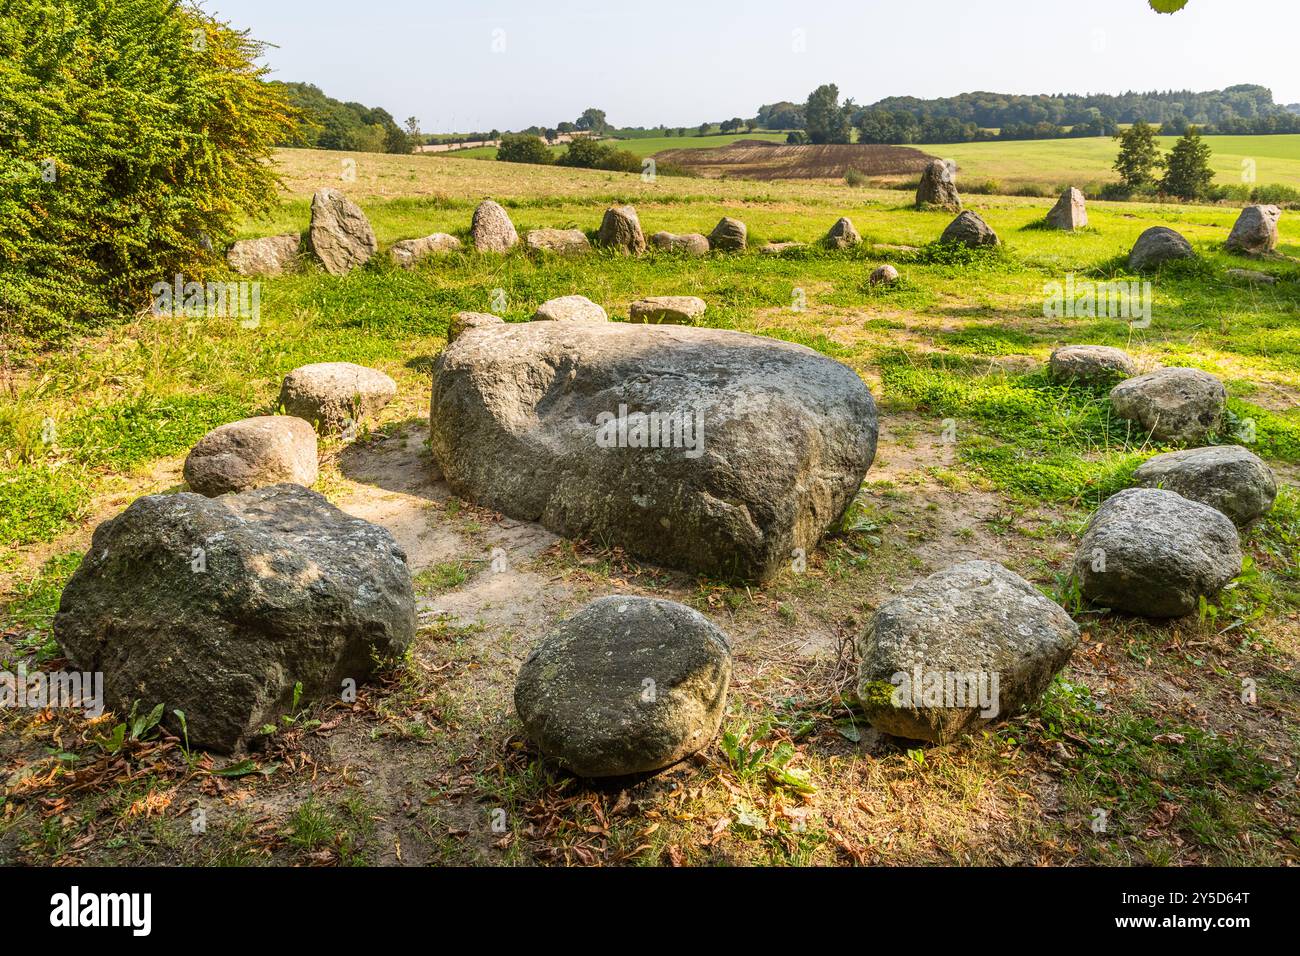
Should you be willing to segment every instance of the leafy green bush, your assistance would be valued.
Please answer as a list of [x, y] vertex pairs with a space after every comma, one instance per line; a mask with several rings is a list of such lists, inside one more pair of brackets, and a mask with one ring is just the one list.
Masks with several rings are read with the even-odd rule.
[[539, 137], [527, 134], [506, 134], [501, 137], [496, 157], [499, 161], [545, 165], [554, 162], [554, 156], [543, 141]]
[[160, 278], [182, 272], [198, 280], [243, 213], [266, 211], [275, 198], [276, 178], [268, 162], [273, 144], [293, 128], [294, 116], [283, 95], [260, 79], [265, 71], [254, 63], [263, 46], [194, 6], [181, 6], [171, 0], [10, 0], [0, 12], [0, 223], [0, 332], [54, 339], [145, 305], [145, 291]]
[[620, 150], [613, 146], [604, 144], [589, 138], [581, 138], [570, 143], [565, 153], [557, 161], [558, 165], [569, 167], [628, 172], [640, 172], [642, 168], [642, 160], [630, 151]]
[[1252, 192], [1250, 198], [1255, 203], [1278, 205], [1300, 203], [1300, 190], [1286, 184], [1271, 184], [1256, 187]]

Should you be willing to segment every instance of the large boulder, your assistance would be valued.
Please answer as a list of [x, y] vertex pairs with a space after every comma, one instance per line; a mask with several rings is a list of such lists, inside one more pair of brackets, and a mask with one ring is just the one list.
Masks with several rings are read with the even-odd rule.
[[838, 249], [844, 249], [858, 244], [863, 240], [851, 221], [846, 217], [841, 217], [831, 228], [825, 238], [825, 242], [828, 247]]
[[708, 238], [712, 249], [727, 252], [743, 252], [747, 246], [747, 228], [744, 222], [732, 217], [723, 217], [715, 227]]
[[958, 212], [963, 208], [955, 182], [954, 168], [947, 162], [940, 159], [930, 160], [923, 171], [916, 196], [916, 206], [921, 207], [933, 206], [952, 212]]
[[1057, 230], [1072, 231], [1085, 228], [1088, 224], [1085, 195], [1076, 187], [1068, 187], [1062, 194], [1055, 205], [1046, 216], [1046, 223]]
[[1188, 241], [1176, 231], [1167, 227], [1157, 226], [1145, 230], [1135, 243], [1128, 257], [1129, 267], [1135, 271], [1147, 271], [1169, 261], [1194, 258], [1196, 254]]
[[373, 229], [359, 206], [337, 191], [330, 189], [323, 189], [316, 192], [312, 200], [309, 239], [312, 250], [327, 271], [334, 275], [343, 275], [366, 263], [376, 252], [378, 245]]
[[122, 717], [137, 703], [143, 713], [163, 703], [165, 724], [179, 735], [182, 729], [174, 711], [183, 711], [189, 744], [227, 753], [294, 706], [295, 684], [302, 684], [298, 707], [340, 695], [347, 681], [362, 682], [372, 677], [382, 661], [399, 657], [416, 630], [414, 595], [406, 557], [387, 530], [343, 513], [318, 494], [297, 485], [286, 484], [215, 498], [186, 493], [145, 496], [95, 530], [89, 551], [63, 592], [53, 630], [64, 655], [79, 669], [104, 674], [105, 704]]
[[653, 234], [650, 238], [650, 244], [659, 249], [696, 257], [705, 255], [711, 250], [708, 238], [700, 234], [677, 234], [661, 231]]
[[478, 252], [503, 253], [507, 252], [517, 244], [519, 239], [516, 229], [505, 209], [493, 200], [484, 200], [475, 209], [471, 224], [471, 239]]
[[1128, 354], [1119, 348], [1094, 345], [1070, 345], [1054, 350], [1049, 358], [1049, 374], [1052, 379], [1062, 383], [1076, 381], [1087, 383], [1106, 383], [1132, 376], [1136, 371], [1136, 365]]
[[1275, 250], [1279, 242], [1278, 225], [1281, 214], [1280, 208], [1274, 205], [1252, 205], [1244, 208], [1237, 219], [1225, 244], [1227, 249], [1249, 255], [1265, 255]]
[[530, 321], [567, 321], [590, 322], [609, 322], [608, 315], [605, 309], [585, 296], [579, 295], [569, 295], [545, 301], [535, 312]]
[[448, 323], [447, 338], [449, 343], [470, 329], [482, 327], [488, 325], [499, 325], [505, 323], [502, 318], [493, 314], [462, 311], [452, 316]]
[[298, 233], [287, 233], [275, 236], [238, 241], [232, 244], [227, 254], [227, 262], [231, 269], [240, 275], [253, 276], [276, 276], [297, 269], [300, 238]]
[[287, 414], [307, 420], [323, 433], [340, 433], [378, 413], [397, 393], [397, 383], [389, 376], [377, 370], [346, 362], [314, 363], [295, 369], [284, 378], [278, 402]]
[[945, 743], [991, 722], [1015, 715], [1034, 702], [1068, 661], [1079, 640], [1078, 628], [1067, 613], [1031, 584], [995, 562], [971, 561], [951, 566], [916, 583], [880, 606], [861, 639], [858, 693], [865, 715], [874, 728], [899, 737]]
[[703, 299], [693, 296], [649, 296], [633, 301], [630, 305], [630, 322], [692, 324], [705, 313], [707, 306]]
[[1160, 487], [1217, 509], [1239, 526], [1244, 526], [1272, 510], [1277, 491], [1275, 477], [1267, 464], [1244, 447], [1229, 445], [1196, 448], [1157, 455], [1142, 464], [1134, 473], [1135, 484], [1147, 487]]
[[183, 478], [194, 492], [210, 497], [283, 483], [294, 483], [310, 488], [318, 476], [317, 439], [315, 431], [307, 421], [298, 417], [277, 415], [252, 417], [220, 426], [206, 434], [192, 449], [183, 465]]
[[991, 247], [999, 245], [1000, 240], [994, 231], [982, 219], [978, 214], [971, 210], [967, 210], [960, 213], [945, 229], [940, 238], [940, 242], [958, 244], [973, 247]]
[[635, 208], [629, 205], [609, 207], [604, 214], [598, 234], [598, 241], [600, 245], [623, 254], [638, 255], [645, 250], [646, 242]]
[[1110, 400], [1115, 413], [1122, 418], [1136, 421], [1154, 440], [1183, 443], [1198, 443], [1220, 428], [1226, 406], [1226, 391], [1222, 382], [1214, 376], [1201, 370], [1189, 368], [1164, 368], [1122, 382], [1110, 392]]
[[537, 521], [559, 534], [610, 543], [646, 560], [727, 579], [765, 580], [787, 566], [798, 549], [809, 550], [846, 512], [875, 453], [878, 417], [869, 389], [854, 371], [803, 346], [736, 332], [697, 327], [619, 323], [532, 322], [479, 329], [448, 346], [434, 368], [431, 413], [431, 451], [453, 491], [519, 519]]
[[615, 595], [596, 599], [549, 634], [524, 662], [515, 684], [515, 705], [526, 734], [544, 754], [557, 759], [582, 777], [608, 777], [647, 772], [667, 767], [705, 746], [715, 736], [723, 715], [733, 665], [728, 638], [701, 613], [677, 603], [653, 598]]
[[1242, 559], [1238, 534], [1233, 522], [1214, 508], [1164, 489], [1135, 488], [1122, 491], [1107, 499], [1094, 514], [1075, 554], [1074, 571], [1083, 595], [1099, 605], [1138, 615], [1157, 618], [1180, 617], [1196, 610], [1201, 597], [1212, 598], [1241, 571]]
[[536, 254], [549, 254], [561, 256], [580, 255], [591, 251], [589, 239], [580, 229], [555, 229], [545, 228], [530, 230], [525, 237], [525, 245], [529, 252]]
[[436, 233], [425, 237], [398, 241], [389, 250], [390, 257], [397, 266], [408, 269], [413, 268], [420, 260], [433, 256], [459, 251], [463, 246], [457, 237], [443, 233]]

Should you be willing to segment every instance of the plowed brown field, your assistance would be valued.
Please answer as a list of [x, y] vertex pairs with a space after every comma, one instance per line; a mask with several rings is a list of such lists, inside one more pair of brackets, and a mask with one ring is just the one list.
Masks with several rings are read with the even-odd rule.
[[869, 176], [907, 175], [920, 173], [926, 162], [934, 157], [914, 148], [882, 145], [782, 145], [756, 140], [741, 140], [725, 147], [710, 149], [678, 149], [662, 151], [654, 155], [657, 161], [676, 165], [707, 178], [743, 178], [761, 180], [794, 179], [841, 179], [852, 169]]

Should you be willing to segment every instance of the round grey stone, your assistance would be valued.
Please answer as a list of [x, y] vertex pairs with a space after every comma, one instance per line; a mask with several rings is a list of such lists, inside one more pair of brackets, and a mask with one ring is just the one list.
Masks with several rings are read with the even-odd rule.
[[1136, 484], [1147, 487], [1160, 487], [1219, 510], [1239, 526], [1244, 526], [1272, 510], [1277, 492], [1276, 480], [1269, 466], [1246, 448], [1236, 445], [1204, 447], [1156, 455], [1138, 467], [1134, 475]]
[[1190, 244], [1185, 238], [1174, 230], [1167, 227], [1159, 226], [1149, 228], [1141, 234], [1130, 252], [1128, 260], [1130, 268], [1136, 271], [1147, 271], [1169, 261], [1194, 258], [1195, 253]]
[[288, 482], [308, 487], [315, 483], [318, 473], [316, 433], [307, 421], [294, 416], [258, 416], [223, 425], [209, 432], [193, 447], [183, 466], [183, 478], [194, 492], [210, 497]]
[[1114, 347], [1091, 345], [1071, 345], [1052, 351], [1049, 362], [1050, 377], [1059, 382], [1079, 381], [1090, 383], [1103, 383], [1132, 376], [1137, 370], [1131, 357], [1124, 351]]
[[1094, 514], [1075, 554], [1074, 571], [1083, 595], [1098, 605], [1146, 617], [1167, 618], [1184, 616], [1196, 610], [1201, 597], [1212, 598], [1242, 570], [1242, 556], [1237, 529], [1225, 515], [1214, 508], [1164, 489], [1135, 488], [1122, 491], [1107, 499]]
[[1226, 404], [1226, 389], [1219, 379], [1205, 371], [1189, 368], [1165, 368], [1123, 381], [1110, 392], [1112, 408], [1119, 417], [1136, 421], [1154, 440], [1193, 444], [1198, 443], [1220, 428]]
[[954, 565], [923, 579], [881, 605], [860, 639], [859, 697], [870, 724], [882, 732], [911, 739], [946, 742], [989, 723], [1015, 715], [1037, 699], [1068, 660], [1079, 639], [1078, 628], [1066, 612], [1027, 581], [995, 562], [971, 561]]
[[307, 420], [323, 433], [338, 433], [378, 412], [397, 394], [397, 386], [394, 380], [380, 371], [346, 362], [314, 363], [294, 370], [283, 379], [279, 401], [286, 413]]
[[524, 662], [516, 682], [514, 701], [526, 734], [544, 754], [559, 760], [582, 777], [611, 777], [660, 770], [701, 749], [715, 736], [723, 716], [732, 667], [729, 641], [721, 631], [699, 612], [668, 600], [616, 595], [596, 599], [549, 634]]

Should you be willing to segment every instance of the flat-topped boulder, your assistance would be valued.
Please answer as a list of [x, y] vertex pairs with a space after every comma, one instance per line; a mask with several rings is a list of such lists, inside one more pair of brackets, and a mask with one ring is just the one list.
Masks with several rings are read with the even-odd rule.
[[462, 243], [457, 237], [444, 233], [436, 233], [424, 237], [399, 241], [390, 246], [389, 254], [394, 263], [402, 268], [412, 268], [420, 261], [426, 258], [458, 251], [462, 248]]
[[645, 249], [646, 243], [636, 210], [632, 205], [610, 207], [605, 213], [598, 234], [598, 242], [601, 246], [626, 255], [640, 255]]
[[1181, 234], [1168, 227], [1156, 226], [1145, 230], [1136, 241], [1128, 257], [1128, 264], [1131, 269], [1139, 272], [1152, 270], [1167, 262], [1195, 258], [1195, 253], [1190, 244]]
[[1069, 659], [1079, 640], [1078, 628], [1068, 614], [1027, 581], [995, 562], [972, 561], [956, 564], [920, 581], [881, 604], [859, 642], [858, 696], [867, 719], [876, 729], [899, 737], [945, 743], [995, 721], [1012, 717], [1036, 701]]
[[207, 433], [192, 449], [183, 465], [183, 478], [194, 492], [210, 497], [283, 483], [292, 483], [310, 487], [318, 477], [317, 442], [316, 432], [308, 422], [298, 417], [275, 415], [248, 418], [220, 426]]
[[1277, 278], [1270, 274], [1255, 270], [1234, 268], [1226, 270], [1226, 276], [1255, 285], [1273, 285], [1277, 283]]
[[940, 242], [975, 247], [993, 247], [999, 245], [1000, 241], [993, 229], [973, 210], [965, 210], [958, 215], [945, 229], [940, 238]]
[[707, 305], [703, 299], [693, 296], [647, 296], [632, 302], [630, 306], [630, 322], [691, 324], [706, 312]]
[[1268, 465], [1244, 447], [1236, 445], [1202, 447], [1161, 454], [1149, 459], [1136, 469], [1133, 480], [1140, 486], [1165, 488], [1191, 500], [1211, 506], [1224, 514], [1239, 526], [1244, 526], [1268, 513], [1272, 509], [1277, 493], [1276, 479]]
[[473, 214], [471, 224], [471, 239], [476, 250], [482, 253], [506, 253], [519, 242], [518, 233], [506, 210], [498, 203], [492, 200], [484, 200], [476, 208]]
[[179, 737], [183, 731], [174, 711], [183, 711], [189, 745], [228, 753], [281, 716], [324, 699], [337, 700], [349, 681], [360, 685], [402, 654], [416, 631], [414, 594], [406, 556], [386, 529], [345, 514], [318, 494], [292, 483], [212, 498], [190, 493], [144, 496], [95, 530], [89, 550], [63, 592], [53, 630], [63, 654], [80, 670], [104, 673], [104, 704], [122, 718], [136, 705], [145, 714], [161, 703], [164, 724]]
[[1154, 440], [1193, 444], [1199, 443], [1221, 427], [1226, 404], [1226, 390], [1222, 382], [1212, 375], [1197, 368], [1163, 368], [1122, 382], [1110, 392], [1110, 401], [1117, 416], [1137, 422]]
[[527, 737], [546, 755], [558, 759], [577, 775], [596, 778], [626, 775], [660, 770], [703, 748], [715, 736], [724, 713], [733, 662], [728, 638], [702, 614], [676, 602], [646, 597], [615, 595], [596, 599], [548, 634], [524, 662], [516, 681], [514, 703]]
[[928, 163], [923, 171], [916, 196], [916, 206], [921, 207], [937, 207], [954, 213], [961, 211], [962, 205], [956, 185], [954, 169], [948, 162], [936, 158]]
[[757, 248], [760, 255], [779, 256], [789, 251], [807, 248], [807, 244], [799, 241], [779, 241], [775, 242], [767, 242]]
[[312, 251], [331, 275], [343, 275], [368, 262], [377, 250], [378, 244], [372, 227], [359, 206], [341, 193], [331, 189], [323, 189], [316, 192], [312, 200], [309, 239]]
[[1083, 595], [1100, 606], [1147, 617], [1164, 618], [1184, 616], [1196, 610], [1201, 598], [1212, 598], [1241, 571], [1242, 559], [1238, 533], [1232, 521], [1216, 509], [1168, 490], [1132, 487], [1109, 497], [1092, 517], [1074, 558], [1074, 571]]
[[710, 251], [710, 245], [707, 237], [699, 233], [678, 234], [662, 231], [653, 234], [650, 238], [650, 244], [661, 250], [674, 252], [689, 256], [704, 256]]
[[1054, 350], [1049, 358], [1049, 374], [1054, 381], [1061, 382], [1077, 381], [1090, 384], [1111, 382], [1133, 376], [1138, 371], [1133, 360], [1125, 351], [1114, 347], [1094, 345], [1070, 345]]
[[838, 249], [845, 249], [861, 243], [861, 237], [850, 219], [842, 216], [829, 230], [824, 241], [828, 247]]
[[469, 330], [489, 325], [499, 325], [505, 323], [502, 318], [494, 314], [462, 311], [452, 316], [448, 323], [447, 336], [448, 342], [454, 341], [460, 335]]
[[273, 276], [295, 271], [298, 265], [298, 257], [301, 241], [298, 233], [286, 233], [279, 235], [255, 239], [241, 240], [233, 243], [227, 253], [227, 262], [231, 269], [240, 275], [253, 276]]
[[1087, 227], [1086, 197], [1079, 189], [1069, 186], [1046, 216], [1046, 223], [1053, 228], [1065, 231], [1073, 231]]
[[1252, 205], [1244, 208], [1239, 215], [1225, 244], [1228, 250], [1248, 255], [1267, 255], [1275, 250], [1279, 242], [1278, 225], [1281, 215], [1281, 209], [1275, 205]]
[[605, 309], [585, 296], [579, 295], [570, 295], [549, 300], [538, 307], [530, 321], [566, 321], [589, 322], [608, 322], [609, 319]]
[[712, 249], [727, 252], [743, 252], [747, 246], [747, 226], [741, 221], [732, 217], [723, 217], [709, 235], [709, 241]]
[[378, 413], [397, 393], [396, 381], [378, 370], [346, 362], [314, 363], [295, 369], [284, 378], [279, 400], [286, 413], [307, 420], [323, 433], [340, 433]]
[[591, 245], [586, 235], [580, 229], [555, 229], [545, 228], [530, 230], [525, 237], [526, 248], [532, 253], [565, 256], [581, 255], [591, 251]]
[[647, 561], [728, 579], [765, 580], [785, 569], [798, 553], [810, 551], [848, 509], [875, 454], [878, 415], [870, 391], [853, 370], [803, 346], [742, 333], [698, 327], [620, 323], [532, 322], [477, 329], [446, 347], [434, 367], [430, 450], [454, 492], [521, 520], [537, 521], [558, 534], [614, 544]]

